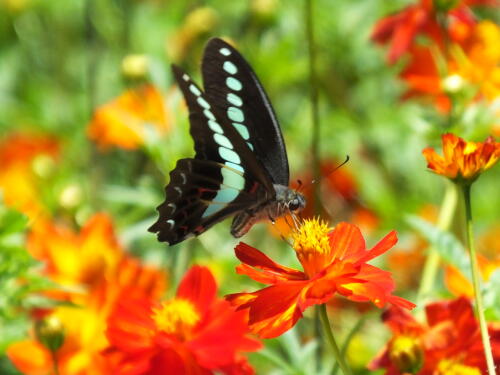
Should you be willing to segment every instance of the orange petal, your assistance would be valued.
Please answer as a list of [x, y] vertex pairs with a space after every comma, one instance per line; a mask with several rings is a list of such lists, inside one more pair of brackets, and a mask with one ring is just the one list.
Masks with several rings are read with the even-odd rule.
[[17, 342], [9, 346], [7, 350], [7, 355], [14, 364], [18, 370], [26, 374], [33, 375], [44, 375], [48, 373], [52, 367], [52, 362], [50, 354], [42, 345], [34, 341], [28, 340]]

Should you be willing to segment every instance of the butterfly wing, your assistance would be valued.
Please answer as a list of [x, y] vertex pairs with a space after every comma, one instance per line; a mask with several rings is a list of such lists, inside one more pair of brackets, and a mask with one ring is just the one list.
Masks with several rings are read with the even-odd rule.
[[257, 158], [266, 169], [274, 184], [289, 186], [289, 168], [285, 145], [275, 113], [264, 89], [251, 67], [238, 51], [221, 39], [213, 38], [206, 45], [202, 65], [202, 73], [206, 97], [209, 101], [233, 126], [254, 152]]
[[198, 86], [180, 68], [173, 66], [173, 73], [184, 96], [189, 110], [190, 130], [194, 143], [196, 154], [194, 159], [183, 159], [178, 162], [175, 169], [170, 173], [170, 181], [166, 189], [166, 200], [158, 207], [159, 219], [149, 230], [158, 233], [158, 239], [173, 244], [180, 242], [192, 235], [200, 234], [217, 222], [240, 211], [248, 209], [274, 197], [275, 193], [270, 177], [239, 134], [212, 105]]

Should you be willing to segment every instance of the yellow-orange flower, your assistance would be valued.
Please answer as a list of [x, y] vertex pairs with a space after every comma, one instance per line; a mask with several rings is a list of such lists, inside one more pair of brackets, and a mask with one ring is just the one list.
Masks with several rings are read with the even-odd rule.
[[[46, 214], [46, 209], [40, 201], [40, 194], [38, 186], [40, 182], [40, 173], [35, 173], [34, 164], [40, 160], [39, 166], [47, 165], [54, 161], [59, 152], [59, 143], [54, 137], [29, 134], [12, 134], [0, 141], [0, 189], [2, 192], [4, 203], [24, 213], [33, 219]], [[44, 172], [41, 167], [38, 172]]]
[[[89, 220], [79, 234], [63, 226], [48, 222], [37, 222], [29, 237], [28, 248], [32, 255], [46, 265], [43, 273], [65, 289], [47, 290], [45, 294], [76, 305], [61, 305], [45, 311], [44, 316], [58, 321], [64, 333], [64, 343], [56, 352], [60, 374], [75, 375], [102, 375], [112, 373], [110, 358], [103, 355], [103, 350], [109, 345], [105, 333], [108, 316], [120, 297], [125, 295], [130, 298], [158, 298], [164, 293], [166, 285], [166, 273], [152, 267], [145, 266], [135, 259], [127, 255], [117, 243], [111, 220], [105, 214], [98, 214]], [[49, 374], [53, 368], [53, 357], [49, 350], [32, 334], [31, 338], [12, 344], [8, 349], [7, 354], [16, 367], [26, 375]]]
[[88, 136], [96, 142], [100, 147], [105, 148], [112, 146], [119, 147], [125, 149], [137, 149], [144, 143], [148, 132], [155, 131], [161, 134], [165, 132], [169, 129], [170, 125], [163, 95], [154, 85], [146, 85], [137, 88], [128, 90], [117, 98], [103, 105], [97, 109], [92, 120], [87, 129]]
[[72, 288], [83, 285], [90, 286], [99, 282], [104, 278], [108, 277], [115, 272], [117, 266], [124, 254], [116, 239], [110, 217], [105, 214], [95, 214], [78, 233], [61, 224], [57, 224], [51, 221], [42, 221], [35, 223], [28, 237], [28, 250], [34, 258], [43, 262], [45, 266], [45, 274], [60, 285]]
[[484, 171], [490, 168], [497, 162], [500, 157], [500, 143], [495, 141], [490, 137], [483, 142], [468, 142], [452, 134], [449, 133], [442, 136], [443, 152], [444, 156], [438, 155], [433, 148], [424, 148], [423, 153], [428, 162], [428, 166], [433, 172], [449, 178], [456, 182], [472, 183]]
[[485, 20], [477, 24], [472, 31], [470, 36], [463, 45], [463, 54], [450, 63], [450, 72], [459, 75], [469, 82], [478, 86], [480, 92], [487, 100], [493, 100], [500, 96], [500, 27], [492, 21]]

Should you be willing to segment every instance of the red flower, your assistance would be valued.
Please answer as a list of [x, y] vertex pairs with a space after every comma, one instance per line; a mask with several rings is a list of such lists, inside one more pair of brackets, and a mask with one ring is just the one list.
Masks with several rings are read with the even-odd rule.
[[[380, 354], [370, 363], [369, 368], [373, 370], [384, 368], [386, 375], [398, 375], [410, 372], [422, 375], [468, 374], [472, 375], [486, 373], [486, 366], [481, 338], [478, 324], [475, 318], [471, 304], [465, 297], [451, 301], [437, 302], [426, 306], [427, 325], [417, 322], [408, 312], [396, 307], [392, 307], [383, 315], [383, 319], [394, 335]], [[500, 331], [498, 327], [490, 326], [489, 331], [496, 365], [500, 364]]]
[[[443, 46], [443, 33], [437, 19], [437, 13], [439, 10], [436, 5], [436, 1], [428, 0], [420, 0], [418, 4], [410, 5], [403, 10], [393, 15], [384, 18], [378, 21], [374, 28], [372, 35], [372, 39], [377, 42], [383, 44], [389, 43], [390, 47], [387, 58], [390, 64], [395, 62], [406, 52], [410, 49], [417, 35], [422, 34], [428, 37], [440, 46]], [[471, 26], [475, 23], [473, 16], [468, 7], [471, 5], [489, 5], [493, 6], [499, 3], [495, 1], [475, 0], [466, 1], [462, 0], [451, 6], [444, 11], [448, 19], [449, 30], [446, 30], [451, 38], [460, 37], [461, 33], [460, 31], [464, 25]]]
[[261, 346], [258, 342], [246, 336], [248, 331], [247, 316], [243, 311], [235, 312], [226, 301], [216, 298], [216, 283], [208, 268], [196, 266], [189, 270], [183, 279], [174, 298], [160, 303], [151, 299], [136, 299], [125, 296], [119, 303], [109, 318], [107, 334], [111, 347], [105, 352], [116, 364], [115, 372], [122, 375], [191, 374], [211, 374], [217, 371], [226, 374], [250, 374], [254, 372], [244, 358], [238, 354], [242, 351], [255, 351]]
[[305, 220], [300, 229], [292, 235], [297, 256], [303, 267], [305, 272], [296, 270], [277, 264], [260, 251], [244, 243], [240, 243], [235, 249], [236, 255], [243, 263], [237, 267], [237, 273], [246, 274], [256, 281], [272, 285], [261, 290], [251, 293], [237, 293], [225, 297], [241, 310], [248, 309], [250, 329], [263, 338], [272, 338], [280, 335], [292, 327], [302, 316], [303, 311], [312, 305], [327, 303], [337, 292], [354, 301], [371, 301], [381, 308], [388, 302], [406, 308], [414, 308], [414, 304], [391, 294], [394, 289], [394, 283], [389, 273], [366, 263], [390, 249], [397, 241], [396, 232], [390, 233], [370, 250], [366, 249], [364, 240], [358, 228], [352, 224], [341, 223], [331, 232], [325, 224], [316, 220]]

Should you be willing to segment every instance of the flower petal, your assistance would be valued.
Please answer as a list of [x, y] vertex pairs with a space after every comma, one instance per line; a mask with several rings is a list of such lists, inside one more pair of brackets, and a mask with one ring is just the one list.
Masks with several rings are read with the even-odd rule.
[[352, 224], [344, 222], [341, 222], [335, 227], [333, 231], [329, 233], [330, 241], [330, 245], [332, 249], [333, 259], [351, 259], [352, 255], [355, 254], [364, 253], [366, 248], [364, 239], [358, 227]]
[[194, 304], [202, 316], [205, 313], [216, 297], [217, 284], [214, 278], [208, 268], [200, 266], [192, 266], [183, 278], [178, 288], [177, 297], [185, 298]]
[[[256, 249], [242, 242], [240, 242], [235, 249], [235, 254], [240, 261], [244, 263], [241, 267], [238, 268], [238, 273], [245, 274], [253, 278], [254, 280], [265, 283], [275, 283], [279, 281], [292, 280], [304, 280], [306, 277], [304, 273], [300, 271], [280, 265], [272, 260], [263, 253]], [[251, 266], [263, 270], [263, 272], [252, 270], [245, 265]]]
[[279, 336], [295, 325], [298, 319], [302, 318], [301, 297], [303, 289], [307, 286], [308, 282], [289, 282], [271, 286], [253, 293], [255, 298], [246, 304], [249, 308], [249, 326], [251, 331], [263, 338], [271, 338]]
[[357, 262], [358, 264], [367, 262], [375, 258], [384, 253], [394, 246], [398, 240], [396, 231], [392, 231], [381, 240], [370, 250], [365, 253]]

